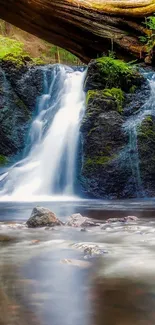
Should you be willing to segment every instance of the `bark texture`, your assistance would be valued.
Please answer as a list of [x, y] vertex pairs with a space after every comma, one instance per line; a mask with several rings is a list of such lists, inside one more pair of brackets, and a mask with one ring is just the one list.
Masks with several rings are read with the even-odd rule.
[[[144, 59], [147, 55], [147, 48], [139, 41], [139, 36], [150, 34], [143, 23], [146, 16], [152, 15], [155, 11], [155, 0], [78, 0], [6, 0], [0, 0], [0, 18], [13, 24], [20, 28], [63, 48], [69, 50], [83, 61], [87, 63], [89, 60], [109, 51], [110, 50], [115, 51], [118, 57], [129, 58], [139, 58]], [[151, 59], [155, 56], [152, 50]]]

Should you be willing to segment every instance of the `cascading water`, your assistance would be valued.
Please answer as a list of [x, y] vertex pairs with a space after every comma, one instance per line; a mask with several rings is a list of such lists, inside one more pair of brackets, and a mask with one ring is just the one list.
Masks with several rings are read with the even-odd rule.
[[135, 186], [137, 194], [137, 197], [144, 197], [145, 195], [145, 189], [143, 185], [143, 182], [141, 178], [141, 174], [139, 166], [139, 158], [137, 142], [137, 131], [142, 122], [146, 117], [150, 115], [155, 116], [155, 74], [150, 73], [152, 74], [147, 73], [145, 77], [147, 78], [150, 86], [150, 95], [149, 100], [146, 101], [138, 114], [131, 117], [125, 122], [124, 127], [129, 137], [129, 143], [127, 148], [126, 151], [127, 156], [130, 162], [132, 174], [133, 179], [134, 177]]
[[25, 200], [46, 199], [46, 197], [57, 195], [72, 196], [75, 194], [76, 165], [77, 151], [80, 133], [79, 132], [80, 122], [84, 113], [84, 105], [85, 97], [82, 88], [83, 86], [84, 72], [76, 71], [65, 66], [55, 65], [56, 66], [43, 68], [44, 86], [44, 94], [39, 98], [37, 116], [32, 123], [27, 142], [27, 145], [24, 152], [25, 158], [11, 167], [8, 172], [1, 176], [0, 182], [1, 186], [0, 196], [2, 200]]

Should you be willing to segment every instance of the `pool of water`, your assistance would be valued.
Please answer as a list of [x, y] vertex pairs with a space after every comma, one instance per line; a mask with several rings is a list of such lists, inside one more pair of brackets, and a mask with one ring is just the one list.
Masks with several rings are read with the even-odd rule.
[[[151, 200], [106, 201], [84, 200], [73, 202], [34, 202], [28, 203], [0, 202], [0, 325], [20, 324], [63, 325], [155, 325], [155, 201]], [[83, 231], [79, 228], [62, 227], [38, 229], [28, 229], [25, 224], [31, 213], [32, 209], [37, 205], [43, 206], [52, 210], [64, 222], [72, 213], [78, 213], [100, 221], [101, 225]], [[137, 216], [140, 220], [127, 223], [107, 223], [106, 219], [114, 217], [123, 217], [128, 215]]]

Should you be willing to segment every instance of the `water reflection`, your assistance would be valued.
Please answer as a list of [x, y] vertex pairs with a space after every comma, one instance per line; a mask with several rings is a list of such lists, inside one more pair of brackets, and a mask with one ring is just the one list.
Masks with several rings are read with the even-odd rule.
[[93, 315], [94, 319], [94, 324], [99, 325], [133, 325], [131, 324], [140, 325], [155, 325], [155, 314], [154, 310], [155, 304], [155, 288], [154, 283], [150, 285], [146, 284], [145, 282], [135, 281], [131, 279], [112, 278], [108, 280], [102, 279], [101, 278], [94, 281], [93, 290], [94, 295], [93, 300], [93, 307], [94, 311]]

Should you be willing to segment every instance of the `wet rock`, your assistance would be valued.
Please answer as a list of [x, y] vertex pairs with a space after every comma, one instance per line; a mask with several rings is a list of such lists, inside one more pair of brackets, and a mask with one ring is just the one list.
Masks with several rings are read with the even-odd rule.
[[79, 213], [77, 214], [73, 214], [69, 219], [66, 224], [66, 226], [77, 227], [81, 227], [83, 228], [88, 227], [99, 226], [100, 224], [86, 217], [84, 217], [80, 214]]
[[107, 250], [104, 249], [98, 245], [91, 243], [77, 243], [73, 245], [73, 249], [74, 248], [78, 249], [84, 252], [85, 258], [92, 257], [99, 255], [103, 255], [107, 253], [108, 253]]
[[[134, 178], [132, 174], [131, 162], [128, 151], [129, 143], [129, 135], [124, 128], [124, 124], [126, 120], [126, 115], [136, 111], [141, 108], [142, 102], [143, 84], [146, 83], [143, 76], [136, 71], [120, 61], [104, 57], [90, 62], [88, 68], [84, 86], [86, 93], [86, 112], [81, 127], [83, 155], [81, 172], [79, 176], [80, 183], [84, 194], [97, 198], [117, 199], [124, 198], [134, 198], [137, 192]], [[129, 107], [134, 97], [132, 112], [126, 111], [125, 106]], [[140, 94], [137, 96], [137, 91]]]
[[117, 218], [110, 218], [106, 220], [106, 223], [110, 223], [121, 222], [125, 223], [123, 222], [138, 221], [139, 220], [138, 217], [134, 216], [125, 216], [127, 217]]
[[47, 226], [51, 227], [55, 226], [59, 226], [63, 224], [56, 216], [53, 212], [46, 208], [40, 207], [35, 207], [32, 212], [31, 217], [28, 219], [27, 224], [29, 228], [43, 227], [47, 227]]
[[25, 146], [25, 142], [28, 130], [32, 121], [32, 118], [35, 107], [36, 102], [36, 98], [40, 95], [43, 89], [43, 74], [41, 69], [33, 67], [25, 66], [20, 68], [8, 61], [4, 62], [0, 62], [0, 122], [1, 126], [0, 131], [0, 154], [9, 159], [13, 156], [21, 152]]
[[80, 260], [70, 259], [65, 259], [60, 261], [62, 262], [60, 263], [69, 265], [74, 266], [76, 266], [82, 268], [87, 268], [91, 266], [91, 263], [89, 262], [84, 261]]
[[86, 232], [86, 228], [81, 228], [81, 232]]
[[103, 249], [96, 245], [94, 246], [89, 246], [84, 249], [85, 258], [86, 257], [91, 257], [99, 255], [103, 255], [107, 253], [107, 251]]

